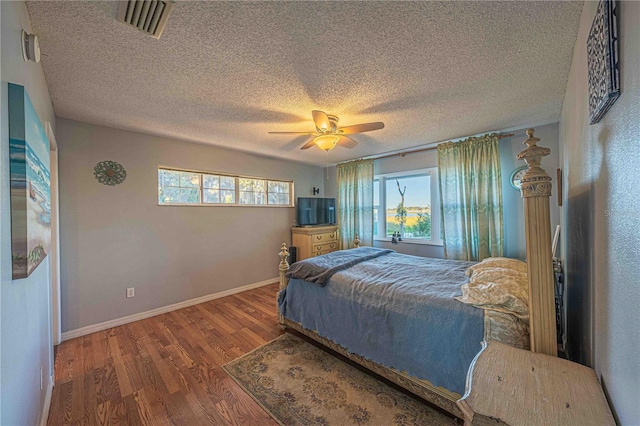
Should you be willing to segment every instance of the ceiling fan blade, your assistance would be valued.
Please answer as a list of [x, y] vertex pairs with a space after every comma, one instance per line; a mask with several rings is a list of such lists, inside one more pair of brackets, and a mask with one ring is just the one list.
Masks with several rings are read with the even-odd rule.
[[379, 130], [384, 128], [384, 123], [380, 122], [375, 122], [371, 123], [367, 123], [349, 126], [343, 127], [337, 130], [340, 134], [350, 134], [361, 133], [370, 131]]
[[315, 145], [315, 138], [313, 138], [304, 145], [299, 149], [304, 150], [305, 150], [310, 148]]
[[311, 135], [315, 133], [311, 132], [268, 132], [268, 134], [300, 134]]
[[322, 111], [314, 110], [312, 112], [313, 119], [316, 127], [320, 130], [330, 130], [331, 128], [331, 124], [329, 119], [326, 113]]
[[337, 143], [337, 144], [341, 146], [349, 149], [354, 148], [357, 144], [357, 142], [349, 137], [348, 137], [344, 135], [340, 135], [340, 137]]

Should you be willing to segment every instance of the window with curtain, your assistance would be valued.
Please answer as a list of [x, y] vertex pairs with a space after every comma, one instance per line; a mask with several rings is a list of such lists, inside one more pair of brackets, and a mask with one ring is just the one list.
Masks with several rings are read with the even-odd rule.
[[355, 235], [357, 233], [362, 245], [372, 246], [373, 238], [373, 182], [374, 178], [373, 171], [373, 160], [360, 160], [337, 165], [338, 203], [338, 217], [339, 231], [342, 249], [352, 248]]
[[440, 190], [443, 243], [445, 257], [451, 259], [479, 261], [488, 257], [502, 256], [504, 243], [503, 226], [503, 212], [500, 163], [498, 140], [497, 135], [488, 135], [480, 138], [473, 137], [460, 142], [449, 142], [438, 145], [438, 170]]

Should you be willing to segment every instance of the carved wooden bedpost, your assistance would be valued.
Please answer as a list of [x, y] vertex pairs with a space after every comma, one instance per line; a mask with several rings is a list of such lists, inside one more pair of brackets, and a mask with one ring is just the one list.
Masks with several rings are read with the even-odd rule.
[[[289, 269], [289, 264], [287, 260], [289, 253], [287, 248], [286, 243], [282, 243], [281, 251], [279, 253], [280, 260], [279, 267], [279, 290], [286, 288], [288, 284], [288, 279], [285, 275]], [[284, 328], [283, 322], [283, 318], [278, 308], [276, 306], [276, 314], [278, 322], [281, 324], [280, 328]]]
[[358, 233], [355, 233], [355, 237], [353, 242], [354, 244], [354, 248], [359, 248], [360, 242], [359, 238]]
[[284, 276], [289, 269], [289, 264], [287, 260], [289, 253], [287, 248], [286, 243], [282, 243], [281, 251], [279, 252], [279, 256], [281, 260], [279, 264], [279, 272], [280, 282], [279, 289], [281, 290], [287, 287], [288, 279]]
[[555, 300], [553, 268], [551, 247], [549, 199], [551, 195], [552, 179], [540, 166], [542, 157], [549, 155], [550, 149], [536, 146], [539, 138], [534, 137], [534, 129], [527, 129], [528, 138], [524, 143], [528, 145], [527, 149], [518, 154], [517, 158], [526, 161], [529, 167], [521, 182], [521, 193], [524, 203], [527, 261], [529, 288], [530, 334], [531, 351], [557, 356]]

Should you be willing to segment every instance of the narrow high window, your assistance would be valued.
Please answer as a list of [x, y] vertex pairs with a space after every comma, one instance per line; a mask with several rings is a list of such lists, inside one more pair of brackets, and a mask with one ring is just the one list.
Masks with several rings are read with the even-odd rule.
[[187, 170], [158, 167], [158, 201], [160, 205], [197, 205], [220, 206], [254, 206], [293, 207], [293, 181], [275, 180], [260, 178]]

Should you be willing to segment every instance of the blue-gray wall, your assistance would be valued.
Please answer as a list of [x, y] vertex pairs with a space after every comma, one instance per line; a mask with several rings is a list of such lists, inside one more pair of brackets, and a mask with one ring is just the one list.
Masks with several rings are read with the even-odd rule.
[[[523, 203], [519, 191], [512, 188], [509, 182], [510, 175], [515, 168], [522, 166], [524, 162], [516, 159], [516, 155], [524, 149], [523, 141], [527, 138], [525, 134], [525, 129], [520, 129], [509, 133], [514, 133], [513, 137], [500, 140], [500, 151], [501, 169], [503, 181], [502, 189], [503, 193], [505, 246], [504, 256], [523, 260], [526, 256]], [[554, 229], [559, 222], [559, 208], [557, 204], [557, 192], [556, 171], [559, 166], [558, 127], [557, 123], [535, 127], [535, 135], [541, 139], [540, 146], [551, 148], [551, 155], [543, 159], [542, 166], [553, 179], [553, 192], [550, 202], [551, 221], [550, 238]], [[374, 173], [379, 174], [399, 172], [433, 167], [437, 167], [437, 154], [436, 150], [432, 150], [404, 156], [396, 156], [374, 161]], [[412, 255], [443, 258], [443, 246], [404, 243], [394, 244], [384, 241], [375, 241], [373, 246], [393, 249], [399, 252]], [[331, 166], [328, 173], [329, 179], [325, 181], [325, 197], [337, 197], [336, 168]]]
[[[0, 180], [0, 303], [1, 307], [0, 340], [0, 425], [33, 425], [38, 423], [44, 408], [47, 386], [53, 373], [53, 358], [51, 332], [50, 291], [50, 256], [26, 279], [11, 281], [11, 250], [8, 123], [7, 110], [7, 82], [24, 85], [42, 123], [49, 121], [54, 127], [54, 114], [42, 68], [39, 64], [23, 62], [20, 39], [21, 29], [32, 30], [24, 2], [0, 2], [1, 20], [1, 90], [2, 102], [1, 121]], [[44, 389], [40, 388], [40, 371], [42, 367], [44, 378]]]
[[621, 96], [597, 125], [588, 125], [588, 99], [586, 43], [598, 2], [585, 2], [560, 121], [561, 162], [565, 179], [564, 204], [562, 213], [564, 246], [563, 256], [566, 260], [567, 347], [570, 358], [595, 367], [619, 423], [625, 425], [637, 425], [640, 418], [640, 189], [637, 176], [640, 152], [640, 1], [618, 1]]
[[[505, 256], [524, 260], [526, 256], [526, 247], [524, 227], [524, 214], [523, 203], [520, 192], [512, 187], [510, 183], [510, 176], [515, 169], [525, 165], [524, 161], [516, 159], [517, 154], [527, 147], [522, 143], [526, 139], [525, 128], [514, 132], [514, 137], [500, 140], [500, 152], [501, 162], [504, 214], [505, 250]], [[552, 178], [552, 195], [550, 199], [550, 210], [551, 220], [550, 239], [555, 228], [560, 222], [557, 192], [558, 186], [556, 177], [559, 164], [558, 123], [535, 127], [535, 136], [541, 139], [539, 145], [551, 149], [551, 154], [543, 159], [542, 167]]]
[[[295, 209], [282, 207], [180, 206], [157, 206], [157, 169], [159, 165], [188, 169], [228, 173], [294, 181], [295, 196], [311, 196], [314, 185], [323, 191], [323, 168], [225, 149], [58, 118], [56, 138], [59, 146], [60, 221], [62, 332], [69, 332], [189, 300], [277, 278], [277, 254], [282, 242], [290, 243], [290, 227], [294, 225]], [[101, 184], [93, 178], [93, 168], [97, 162], [109, 159], [121, 163], [127, 171], [126, 181], [114, 187]], [[135, 298], [125, 298], [127, 287], [135, 287]]]

